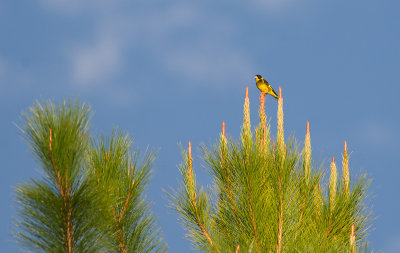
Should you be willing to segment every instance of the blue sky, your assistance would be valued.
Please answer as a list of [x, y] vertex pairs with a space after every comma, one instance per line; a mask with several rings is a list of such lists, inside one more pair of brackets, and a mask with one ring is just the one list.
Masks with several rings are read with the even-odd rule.
[[[0, 124], [0, 157], [2, 161], [2, 175], [0, 179], [0, 243], [4, 252], [19, 252], [10, 234], [15, 213], [12, 188], [32, 177], [40, 177], [40, 169], [31, 156], [15, 125], [21, 122], [20, 115], [37, 99], [53, 99], [60, 102], [63, 98], [75, 97], [91, 105], [94, 112], [91, 129], [94, 135], [110, 133], [115, 126], [131, 134], [139, 148], [143, 150], [148, 146], [160, 150], [147, 194], [156, 214], [171, 252], [190, 252], [191, 247], [173, 211], [167, 208], [168, 202], [163, 190], [177, 186], [179, 175], [177, 166], [181, 161], [179, 144], [191, 140], [195, 147], [201, 143], [210, 144], [218, 138], [221, 122], [225, 119], [228, 134], [236, 139], [240, 131], [245, 86], [249, 85], [253, 124], [256, 124], [258, 92], [253, 79], [254, 74], [263, 74], [272, 85], [283, 89], [286, 136], [294, 136], [300, 141], [304, 140], [306, 121], [310, 121], [313, 156], [314, 161], [329, 161], [332, 154], [339, 159], [346, 139], [351, 153], [350, 167], [354, 174], [366, 173], [374, 180], [370, 189], [373, 198], [370, 204], [377, 219], [369, 239], [375, 249], [390, 252], [400, 252], [399, 183], [400, 102], [399, 98], [400, 34], [399, 1], [343, 1], [292, 0], [168, 1], [151, 0], [141, 1], [89, 0], [2, 0], [0, 5], [0, 110], [2, 117]], [[199, 163], [199, 152], [195, 152], [195, 171], [203, 185], [212, 183]], [[272, 132], [276, 131], [276, 103], [271, 98], [267, 102], [267, 114], [271, 116]]]

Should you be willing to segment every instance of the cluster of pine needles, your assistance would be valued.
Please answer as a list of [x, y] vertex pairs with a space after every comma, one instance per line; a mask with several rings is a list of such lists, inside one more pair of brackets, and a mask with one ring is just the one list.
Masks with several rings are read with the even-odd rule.
[[349, 161], [346, 141], [342, 158], [342, 176], [338, 178], [338, 171], [333, 157], [329, 175], [324, 174], [323, 165], [315, 165], [312, 160], [310, 134], [308, 121], [304, 147], [297, 145], [293, 138], [288, 140], [284, 140], [282, 91], [279, 87], [276, 139], [272, 139], [265, 112], [265, 94], [261, 92], [259, 113], [260, 121], [255, 130], [251, 132], [248, 88], [246, 88], [243, 123], [239, 141], [235, 141], [225, 136], [225, 124], [222, 122], [222, 132], [216, 144], [210, 148], [202, 145], [202, 162], [207, 167], [213, 181], [213, 186], [207, 191], [198, 187], [193, 167], [191, 145], [189, 141], [187, 152], [183, 151], [184, 162], [180, 166], [183, 182], [180, 188], [170, 193], [172, 206], [178, 213], [181, 220], [194, 247], [203, 252], [323, 252], [360, 252], [369, 251], [366, 238], [371, 226], [371, 214], [366, 204], [369, 181], [364, 174], [355, 180], [350, 180]]
[[150, 176], [150, 171], [154, 158], [154, 152], [149, 151], [140, 159], [137, 151], [131, 152], [132, 141], [128, 135], [114, 130], [110, 137], [101, 136], [96, 138], [89, 135], [90, 108], [84, 104], [65, 101], [56, 107], [52, 102], [36, 103], [24, 116], [21, 131], [27, 141], [36, 160], [42, 169], [42, 178], [31, 180], [16, 187], [17, 210], [19, 215], [15, 235], [19, 243], [31, 252], [123, 252], [163, 252], [167, 249], [160, 236], [160, 231], [156, 226], [155, 219], [151, 212], [149, 203], [145, 201], [144, 190]]

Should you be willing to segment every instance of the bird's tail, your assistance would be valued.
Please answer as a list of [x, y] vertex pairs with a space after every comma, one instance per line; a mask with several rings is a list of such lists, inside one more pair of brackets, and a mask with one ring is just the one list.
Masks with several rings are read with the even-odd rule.
[[278, 96], [274, 90], [272, 88], [272, 92], [271, 94], [278, 102]]

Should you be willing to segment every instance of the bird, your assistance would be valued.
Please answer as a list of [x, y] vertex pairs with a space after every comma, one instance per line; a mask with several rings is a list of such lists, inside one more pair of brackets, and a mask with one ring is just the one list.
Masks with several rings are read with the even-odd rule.
[[256, 81], [256, 85], [260, 91], [261, 91], [272, 96], [277, 100], [278, 100], [278, 96], [274, 90], [268, 82], [260, 75], [255, 75], [254, 77]]

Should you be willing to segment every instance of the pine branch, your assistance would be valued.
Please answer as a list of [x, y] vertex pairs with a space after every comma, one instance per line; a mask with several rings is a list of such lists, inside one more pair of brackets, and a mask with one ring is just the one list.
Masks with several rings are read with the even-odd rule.
[[104, 204], [107, 208], [104, 211], [104, 222], [109, 225], [98, 228], [104, 233], [108, 235], [104, 242], [108, 252], [164, 252], [167, 248], [159, 236], [160, 232], [155, 226], [155, 220], [149, 210], [149, 205], [144, 200], [143, 191], [150, 177], [150, 169], [154, 160], [154, 156], [153, 152], [146, 152], [143, 158], [139, 161], [139, 155], [138, 151], [132, 152], [130, 151], [132, 144], [130, 137], [122, 132], [118, 132], [114, 130], [110, 137], [101, 136], [99, 141], [93, 140], [88, 157], [88, 161], [90, 174], [97, 183], [97, 190], [108, 193]]
[[[294, 139], [285, 141], [283, 123], [283, 107], [282, 90], [279, 88], [276, 141], [270, 144], [270, 133], [265, 114], [265, 94], [260, 94], [260, 123], [253, 134], [251, 130], [248, 90], [247, 87], [243, 111], [243, 122], [239, 141], [227, 140], [225, 136], [225, 123], [217, 144], [210, 149], [203, 145], [203, 161], [211, 175], [215, 186], [210, 194], [197, 191], [195, 176], [193, 172], [190, 146], [188, 153], [183, 155], [185, 163], [180, 167], [183, 181], [180, 189], [170, 194], [173, 207], [179, 214], [194, 246], [203, 252], [310, 252], [347, 252], [359, 246], [365, 240], [371, 224], [370, 213], [365, 205], [367, 181], [362, 179], [350, 187], [347, 152], [343, 156], [343, 180], [337, 181], [336, 166], [332, 165], [330, 178], [325, 186], [322, 166], [316, 171], [311, 164], [311, 149], [309, 125], [307, 121], [307, 131], [303, 151], [299, 152]], [[353, 232], [349, 231], [353, 225]]]
[[50, 102], [42, 104], [36, 103], [24, 117], [24, 123], [21, 128], [24, 136], [31, 148], [36, 159], [43, 169], [45, 175], [42, 179], [19, 185], [16, 189], [16, 198], [18, 205], [19, 218], [17, 225], [16, 237], [19, 243], [31, 251], [38, 252], [163, 252], [167, 249], [159, 236], [159, 231], [155, 226], [155, 221], [149, 210], [149, 204], [144, 201], [143, 191], [150, 176], [150, 170], [154, 156], [152, 152], [146, 153], [142, 163], [138, 163], [137, 153], [131, 154], [129, 150], [131, 143], [130, 139], [114, 133], [108, 146], [103, 136], [99, 142], [101, 145], [88, 147], [90, 143], [88, 131], [89, 113], [88, 107], [79, 103], [65, 102], [57, 106]]
[[[283, 224], [283, 220], [284, 216], [283, 211], [283, 198], [281, 194], [279, 201], [279, 210], [278, 227], [278, 234], [277, 249], [277, 253], [280, 253], [282, 250], [282, 242]], [[282, 190], [281, 186], [281, 182], [279, 179], [279, 183], [278, 181], [280, 191]]]
[[[253, 205], [252, 197], [250, 197], [249, 201], [250, 213], [252, 225], [254, 238], [255, 239], [256, 249], [257, 253], [260, 253], [261, 251], [258, 238], [257, 227]], [[250, 194], [250, 196], [254, 196], [253, 195], [251, 188], [251, 181], [249, 182], [250, 190], [249, 188]]]
[[44, 170], [45, 179], [35, 180], [31, 183], [26, 183], [17, 187], [17, 200], [19, 204], [18, 211], [21, 218], [16, 222], [20, 230], [15, 234], [20, 244], [35, 251], [44, 252], [78, 252], [84, 249], [99, 249], [94, 242], [97, 233], [90, 229], [95, 222], [94, 211], [98, 206], [98, 200], [94, 192], [89, 189], [89, 182], [84, 178], [83, 167], [83, 160], [87, 144], [87, 134], [89, 118], [89, 108], [76, 102], [64, 102], [57, 106], [50, 102], [46, 102], [42, 104], [38, 102], [30, 109], [30, 113], [25, 113], [23, 126], [21, 127], [23, 135], [31, 147], [36, 159]]
[[60, 194], [63, 199], [64, 209], [66, 213], [66, 217], [64, 217], [64, 225], [63, 229], [65, 238], [64, 245], [65, 252], [72, 253], [73, 251], [73, 244], [72, 240], [73, 236], [73, 229], [71, 219], [71, 214], [72, 212], [70, 202], [70, 191], [68, 185], [68, 172], [66, 173], [66, 177], [65, 182], [62, 182], [59, 171], [57, 167], [55, 159], [53, 155], [52, 148], [52, 144], [53, 140], [52, 135], [52, 130], [50, 127], [49, 141], [50, 159], [54, 172], [56, 175], [56, 179]]
[[129, 192], [126, 198], [125, 203], [119, 218], [119, 222], [120, 222], [124, 215], [127, 208], [128, 204], [130, 200], [131, 195], [134, 188], [134, 183], [135, 181], [133, 175], [134, 169], [132, 164], [131, 167], [132, 183], [129, 189]]
[[219, 253], [219, 251], [215, 246], [213, 241], [204, 224], [201, 219], [200, 215], [200, 211], [198, 207], [197, 200], [196, 188], [193, 173], [193, 166], [192, 157], [191, 146], [191, 142], [189, 142], [188, 145], [188, 159], [187, 157], [188, 165], [187, 175], [190, 195], [190, 200], [192, 208], [194, 213], [196, 224], [212, 248], [215, 248]]

